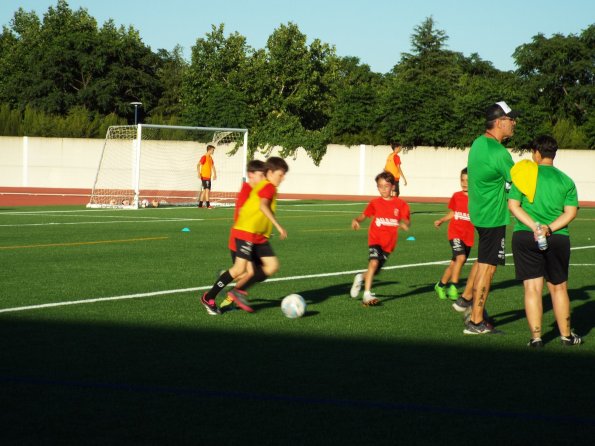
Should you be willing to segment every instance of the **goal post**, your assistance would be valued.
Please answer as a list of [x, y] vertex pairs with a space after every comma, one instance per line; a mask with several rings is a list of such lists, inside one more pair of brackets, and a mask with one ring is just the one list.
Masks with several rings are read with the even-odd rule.
[[211, 204], [217, 206], [232, 205], [236, 195], [246, 174], [248, 147], [248, 130], [235, 128], [197, 127], [140, 124], [125, 126], [112, 126], [108, 128], [89, 202], [87, 208], [115, 208], [134, 209], [147, 206], [196, 206], [201, 188], [201, 182], [198, 172], [199, 159], [206, 153], [207, 144], [216, 146], [213, 156], [217, 177], [212, 183], [210, 197]]

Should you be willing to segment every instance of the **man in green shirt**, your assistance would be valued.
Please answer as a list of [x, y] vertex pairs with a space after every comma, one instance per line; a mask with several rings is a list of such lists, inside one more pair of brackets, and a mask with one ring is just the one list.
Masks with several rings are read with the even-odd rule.
[[513, 165], [512, 157], [501, 142], [514, 134], [518, 112], [512, 110], [505, 102], [501, 101], [490, 106], [486, 111], [486, 131], [472, 143], [468, 158], [468, 189], [470, 218], [479, 235], [478, 258], [474, 265], [475, 273], [472, 301], [467, 301], [461, 297], [452, 305], [457, 311], [465, 311], [471, 308], [471, 314], [464, 330], [464, 334], [486, 334], [492, 332], [493, 328], [484, 318], [484, 312], [493, 276], [498, 265], [503, 265], [505, 257], [504, 245], [506, 226], [510, 220], [507, 204], [507, 189], [510, 183], [510, 169]]
[[[577, 215], [578, 199], [576, 187], [571, 178], [552, 165], [558, 148], [556, 140], [549, 136], [541, 136], [532, 143], [532, 157], [537, 165], [537, 176], [528, 181], [529, 175], [521, 175], [518, 184], [515, 178], [509, 196], [508, 205], [516, 220], [512, 241], [512, 247], [515, 264], [516, 278], [523, 281], [525, 308], [527, 319], [531, 333], [530, 347], [544, 347], [541, 337], [543, 309], [542, 302], [543, 281], [545, 277], [552, 301], [553, 310], [560, 334], [561, 343], [567, 346], [580, 345], [582, 341], [581, 337], [572, 332], [570, 322], [570, 305], [567, 287], [570, 253], [570, 245], [568, 225]], [[536, 239], [543, 234], [547, 236], [547, 247], [538, 247]]]

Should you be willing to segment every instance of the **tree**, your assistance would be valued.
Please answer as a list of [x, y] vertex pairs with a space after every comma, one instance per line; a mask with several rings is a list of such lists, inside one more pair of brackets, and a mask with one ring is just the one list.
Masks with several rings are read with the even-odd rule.
[[588, 118], [588, 111], [593, 109], [594, 83], [595, 39], [595, 24], [585, 29], [580, 36], [555, 34], [550, 38], [546, 38], [542, 33], [533, 37], [532, 42], [519, 46], [513, 54], [517, 68], [517, 73], [520, 77], [528, 82], [532, 102], [543, 105], [549, 113], [551, 122], [555, 124], [558, 120], [566, 118], [579, 125], [585, 122]]

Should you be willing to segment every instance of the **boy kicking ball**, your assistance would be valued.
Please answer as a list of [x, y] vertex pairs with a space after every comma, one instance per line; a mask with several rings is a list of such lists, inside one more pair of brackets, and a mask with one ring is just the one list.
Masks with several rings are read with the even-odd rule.
[[385, 171], [377, 175], [375, 179], [380, 197], [371, 200], [361, 215], [353, 219], [351, 225], [354, 230], [360, 229], [360, 223], [367, 218], [372, 218], [368, 233], [369, 258], [367, 271], [363, 274], [359, 273], [355, 275], [350, 294], [352, 298], [357, 298], [360, 292], [362, 284], [364, 285], [363, 304], [367, 306], [377, 305], [379, 301], [371, 291], [373, 277], [380, 272], [382, 267], [396, 246], [399, 227], [405, 230], [409, 230], [410, 220], [410, 210], [408, 204], [396, 196], [390, 196], [396, 180], [391, 173]]

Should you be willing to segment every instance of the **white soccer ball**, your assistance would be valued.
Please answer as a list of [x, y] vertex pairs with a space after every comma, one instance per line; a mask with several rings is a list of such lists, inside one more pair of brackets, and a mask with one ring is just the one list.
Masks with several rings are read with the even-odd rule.
[[297, 294], [291, 294], [282, 299], [281, 305], [281, 309], [284, 315], [289, 318], [298, 318], [304, 315], [306, 310], [307, 305], [303, 297]]
[[141, 202], [141, 207], [144, 208], [148, 207], [149, 205], [149, 200], [145, 199], [144, 198]]

